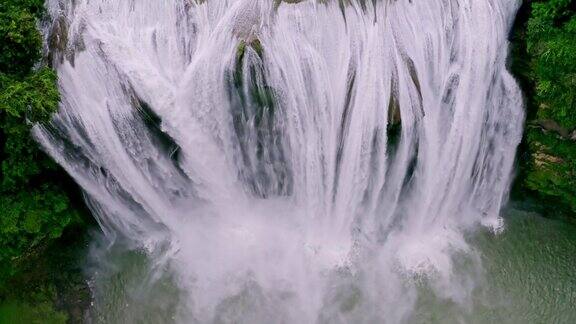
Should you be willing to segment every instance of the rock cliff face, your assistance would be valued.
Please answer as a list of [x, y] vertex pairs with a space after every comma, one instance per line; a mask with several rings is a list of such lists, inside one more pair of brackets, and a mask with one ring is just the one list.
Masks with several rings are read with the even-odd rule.
[[551, 215], [564, 215], [576, 220], [576, 2], [568, 0], [551, 0], [542, 2], [532, 1], [524, 1], [511, 34], [513, 48], [511, 69], [518, 79], [525, 93], [528, 116], [526, 124], [524, 140], [519, 153], [520, 172], [517, 179], [516, 188], [522, 191], [536, 196], [548, 206], [555, 205], [547, 210]]

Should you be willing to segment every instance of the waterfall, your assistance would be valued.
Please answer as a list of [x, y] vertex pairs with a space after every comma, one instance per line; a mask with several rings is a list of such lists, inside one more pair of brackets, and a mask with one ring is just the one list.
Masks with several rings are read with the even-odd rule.
[[122, 236], [147, 253], [157, 268], [172, 272], [185, 295], [177, 322], [274, 323], [403, 322], [417, 299], [417, 278], [429, 278], [437, 295], [461, 303], [469, 296], [470, 284], [455, 280], [455, 262], [463, 255], [474, 255], [464, 236], [481, 225], [497, 231], [504, 225], [499, 215], [509, 187], [516, 148], [521, 139], [523, 116], [521, 92], [506, 68], [508, 45], [507, 36], [519, 2], [507, 0], [378, 0], [374, 1], [156, 0], [49, 0], [47, 5], [54, 22], [47, 34], [62, 96], [60, 110], [49, 125], [35, 125], [34, 135], [43, 147], [83, 188], [87, 202], [108, 237]]

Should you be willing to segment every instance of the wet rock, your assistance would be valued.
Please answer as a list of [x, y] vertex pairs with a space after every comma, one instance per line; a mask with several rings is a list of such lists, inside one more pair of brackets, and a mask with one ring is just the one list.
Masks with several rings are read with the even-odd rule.
[[569, 131], [561, 126], [555, 121], [553, 120], [547, 119], [545, 120], [539, 120], [536, 122], [538, 126], [542, 128], [545, 131], [550, 131], [555, 132], [561, 136], [562, 138], [567, 139], [571, 138], [571, 135]]
[[548, 154], [541, 152], [536, 152], [534, 155], [534, 163], [539, 167], [552, 163], [553, 164], [559, 164], [564, 162], [561, 158]]
[[48, 38], [48, 45], [49, 49], [48, 58], [50, 62], [55, 62], [62, 63], [64, 58], [64, 53], [66, 52], [68, 40], [68, 28], [67, 23], [64, 17], [61, 16], [55, 20], [51, 28]]
[[262, 8], [259, 3], [260, 2], [248, 2], [235, 9], [232, 20], [232, 32], [236, 37], [249, 43], [258, 37], [259, 32], [262, 24]]

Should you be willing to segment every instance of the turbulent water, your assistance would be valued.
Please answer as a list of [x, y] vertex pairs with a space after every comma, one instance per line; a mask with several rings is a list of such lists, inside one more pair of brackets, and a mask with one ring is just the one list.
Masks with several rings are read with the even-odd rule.
[[[468, 241], [481, 256], [484, 273], [470, 297], [470, 302], [465, 307], [448, 299], [439, 298], [424, 281], [417, 283], [418, 295], [416, 302], [403, 322], [414, 324], [509, 324], [554, 323], [570, 324], [576, 322], [576, 277], [572, 274], [576, 268], [576, 226], [543, 218], [535, 214], [511, 209], [504, 212], [506, 227], [504, 231], [496, 235], [486, 230], [481, 230], [467, 237]], [[96, 323], [175, 323], [173, 316], [179, 304], [179, 291], [169, 273], [145, 286], [141, 282], [150, 282], [149, 271], [150, 261], [142, 251], [133, 251], [119, 239], [110, 247], [107, 240], [98, 240], [91, 253], [88, 273], [92, 279], [94, 298], [92, 312]], [[351, 319], [352, 323], [361, 322]]]
[[276, 323], [401, 322], [410, 320], [420, 293], [418, 284], [426, 281], [435, 296], [466, 308], [482, 273], [480, 258], [464, 236], [482, 224], [496, 231], [504, 226], [499, 214], [507, 194], [516, 147], [520, 140], [523, 115], [520, 90], [506, 69], [507, 35], [519, 2], [508, 0], [302, 1], [294, 4], [259, 0], [132, 0], [89, 0], [67, 1], [49, 0], [48, 7], [54, 23], [47, 35], [62, 94], [60, 111], [50, 126], [35, 126], [34, 134], [48, 153], [56, 159], [84, 189], [87, 202], [110, 240], [118, 236], [149, 257], [149, 279], [141, 282], [142, 289], [151, 289], [168, 273], [181, 295], [170, 319], [185, 323]]

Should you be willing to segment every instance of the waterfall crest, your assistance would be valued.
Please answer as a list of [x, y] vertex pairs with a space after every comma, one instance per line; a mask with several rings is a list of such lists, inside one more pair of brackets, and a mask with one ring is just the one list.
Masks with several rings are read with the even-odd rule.
[[172, 270], [185, 293], [181, 322], [295, 322], [402, 322], [415, 302], [416, 289], [406, 279], [430, 274], [439, 295], [456, 300], [466, 299], [465, 287], [453, 281], [453, 256], [470, 251], [463, 234], [481, 224], [498, 230], [502, 225], [499, 212], [509, 186], [516, 147], [521, 138], [523, 114], [521, 93], [506, 68], [507, 36], [519, 1], [502, 0], [307, 1], [288, 3], [259, 0], [155, 1], [84, 0], [68, 1], [49, 0], [49, 12], [54, 19], [50, 39], [62, 97], [61, 109], [49, 126], [35, 125], [34, 135], [48, 153], [82, 186], [91, 209], [107, 234], [125, 236], [150, 255], [157, 266]]

